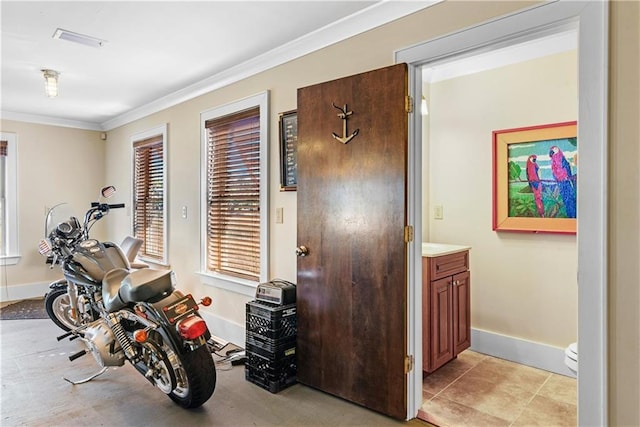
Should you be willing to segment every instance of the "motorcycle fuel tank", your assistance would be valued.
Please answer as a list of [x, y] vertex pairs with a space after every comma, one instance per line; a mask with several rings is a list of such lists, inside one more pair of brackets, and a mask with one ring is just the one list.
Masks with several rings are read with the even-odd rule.
[[73, 256], [73, 261], [81, 265], [82, 267], [93, 280], [101, 282], [107, 272], [119, 268], [128, 268], [129, 264], [121, 249], [115, 245], [107, 243], [104, 244], [93, 239], [88, 239], [79, 244]]

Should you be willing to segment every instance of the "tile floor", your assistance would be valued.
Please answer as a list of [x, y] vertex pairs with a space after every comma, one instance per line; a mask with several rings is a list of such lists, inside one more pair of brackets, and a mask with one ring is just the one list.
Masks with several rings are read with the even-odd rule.
[[423, 380], [423, 394], [424, 402], [419, 413], [419, 418], [442, 427], [449, 426], [463, 427], [468, 426], [533, 426], [560, 427], [577, 425], [577, 392], [575, 379], [507, 361], [468, 350]]

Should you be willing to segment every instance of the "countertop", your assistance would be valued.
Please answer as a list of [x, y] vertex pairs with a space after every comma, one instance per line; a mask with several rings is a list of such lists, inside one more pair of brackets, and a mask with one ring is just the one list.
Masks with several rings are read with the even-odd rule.
[[472, 249], [470, 246], [457, 245], [436, 243], [422, 243], [422, 257], [434, 257], [446, 255], [464, 251]]

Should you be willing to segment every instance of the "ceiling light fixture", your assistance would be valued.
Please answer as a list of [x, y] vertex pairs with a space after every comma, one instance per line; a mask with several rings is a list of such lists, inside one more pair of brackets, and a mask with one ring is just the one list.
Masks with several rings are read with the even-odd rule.
[[82, 34], [73, 32], [59, 28], [57, 28], [52, 37], [55, 39], [59, 39], [81, 44], [92, 47], [98, 48], [103, 46], [107, 42], [105, 40]]
[[44, 69], [40, 71], [42, 71], [45, 81], [45, 93], [47, 97], [52, 98], [56, 97], [58, 94], [58, 78], [60, 73], [57, 71], [48, 69]]

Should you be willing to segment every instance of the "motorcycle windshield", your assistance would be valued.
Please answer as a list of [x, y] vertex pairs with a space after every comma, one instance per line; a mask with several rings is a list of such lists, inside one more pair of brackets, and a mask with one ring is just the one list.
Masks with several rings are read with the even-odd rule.
[[43, 237], [48, 237], [53, 230], [62, 222], [69, 220], [70, 218], [74, 216], [74, 212], [72, 206], [65, 202], [56, 205], [49, 209], [45, 221], [45, 236]]

